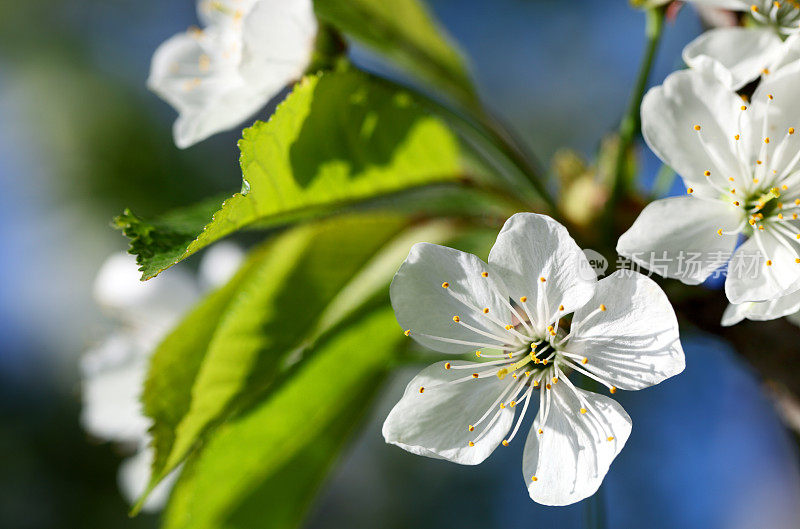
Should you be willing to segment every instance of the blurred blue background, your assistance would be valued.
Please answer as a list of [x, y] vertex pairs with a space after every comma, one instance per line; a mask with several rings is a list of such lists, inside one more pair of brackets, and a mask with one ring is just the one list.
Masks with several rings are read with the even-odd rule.
[[[107, 333], [109, 323], [91, 301], [91, 282], [102, 260], [126, 244], [109, 226], [109, 219], [127, 205], [144, 216], [240, 186], [235, 133], [221, 135], [183, 152], [171, 144], [172, 109], [144, 89], [151, 54], [160, 42], [197, 21], [192, 0], [140, 0], [30, 0], [22, 2], [0, 1], [0, 300], [0, 527], [154, 527], [157, 519], [149, 515], [130, 520], [116, 486], [116, 468], [123, 455], [119, 447], [91, 441], [77, 423], [80, 403], [77, 357]], [[672, 527], [796, 529], [800, 515], [800, 481], [795, 440], [783, 428], [749, 367], [739, 362], [727, 345], [705, 336], [684, 336], [688, 367], [685, 373], [655, 388], [619, 396], [636, 425], [627, 446], [615, 462], [594, 505], [603, 507], [608, 528]], [[433, 9], [470, 58], [484, 100], [519, 131], [543, 160], [565, 145], [591, 156], [600, 138], [616, 125], [635, 77], [642, 47], [644, 17], [621, 0], [482, 0], [434, 0]], [[499, 451], [481, 466], [467, 468], [413, 456], [382, 442], [381, 421], [414, 371], [399, 371], [364, 430], [327, 483], [308, 523], [313, 528], [364, 527], [586, 527], [586, 504], [557, 509], [538, 506], [528, 499], [521, 474], [521, 443]], [[680, 65], [680, 49], [703, 29], [695, 13], [686, 7], [668, 27], [651, 83], [657, 83]], [[646, 152], [644, 182], [649, 182], [659, 167]]]

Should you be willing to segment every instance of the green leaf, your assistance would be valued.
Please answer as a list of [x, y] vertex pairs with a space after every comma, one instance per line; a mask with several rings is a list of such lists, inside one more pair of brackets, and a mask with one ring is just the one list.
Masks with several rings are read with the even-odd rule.
[[437, 87], [445, 90], [463, 104], [475, 106], [477, 99], [464, 59], [452, 43], [452, 39], [445, 33], [420, 0], [315, 0], [315, 10], [320, 19], [331, 24], [339, 30], [359, 42], [383, 54], [411, 73], [419, 76]]
[[462, 172], [458, 140], [439, 119], [426, 113], [407, 92], [373, 80], [363, 73], [351, 71], [308, 77], [299, 83], [267, 123], [259, 122], [245, 131], [239, 144], [244, 178], [243, 190], [226, 200], [209, 221], [208, 208], [201, 208], [155, 222], [143, 222], [128, 211], [115, 222], [131, 239], [131, 252], [137, 254], [144, 280], [153, 277], [166, 268], [219, 239], [246, 226], [266, 227], [330, 213], [360, 202], [405, 192], [425, 186], [457, 180]]
[[292, 366], [314, 353], [316, 340], [329, 329], [343, 322], [370, 298], [385, 290], [390, 279], [414, 242], [421, 240], [439, 241], [453, 232], [450, 223], [434, 222], [399, 233], [408, 223], [402, 216], [342, 216], [317, 224], [293, 229], [257, 251], [229, 284], [199, 305], [158, 348], [153, 359], [144, 393], [145, 411], [155, 422], [153, 429], [155, 451], [152, 486], [177, 465], [223, 420], [239, 409], [267, 394]]
[[[213, 528], [292, 527], [293, 509], [301, 509], [308, 501], [306, 486], [314, 487], [320, 480], [354, 421], [364, 412], [370, 401], [369, 397], [382, 381], [395, 349], [403, 340], [391, 309], [387, 307], [370, 313], [328, 338], [314, 357], [302, 365], [276, 393], [246, 413], [220, 426], [201, 452], [196, 453], [187, 464], [175, 488], [164, 519], [165, 529], [208, 529]], [[321, 449], [315, 456], [303, 458], [316, 446]], [[290, 482], [281, 481], [280, 476], [291, 476]], [[259, 501], [267, 502], [259, 510]]]

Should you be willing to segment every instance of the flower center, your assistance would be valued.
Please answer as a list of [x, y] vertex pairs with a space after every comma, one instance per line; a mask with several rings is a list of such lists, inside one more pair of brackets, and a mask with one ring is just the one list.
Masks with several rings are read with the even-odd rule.
[[784, 35], [788, 35], [800, 31], [800, 3], [796, 0], [755, 0], [750, 7], [750, 12], [753, 18], [758, 22], [762, 24], [774, 27], [778, 32]]

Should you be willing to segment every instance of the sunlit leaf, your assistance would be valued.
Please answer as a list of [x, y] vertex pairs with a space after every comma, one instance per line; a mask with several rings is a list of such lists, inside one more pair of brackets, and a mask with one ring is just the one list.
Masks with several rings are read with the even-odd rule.
[[423, 110], [408, 93], [371, 79], [366, 74], [350, 71], [305, 78], [279, 107], [268, 123], [259, 122], [245, 131], [239, 144], [244, 181], [243, 190], [226, 200], [210, 219], [208, 207], [152, 222], [143, 221], [127, 211], [115, 224], [131, 238], [131, 252], [136, 253], [145, 280], [211, 243], [241, 228], [254, 225], [264, 227], [330, 213], [363, 201], [403, 193], [425, 186], [457, 180], [462, 172], [458, 141], [442, 121]]
[[[233, 527], [237, 528], [290, 527], [298, 521], [283, 509], [301, 508], [309, 499], [301, 493], [297, 499], [288, 493], [318, 481], [326, 463], [347, 433], [345, 426], [363, 413], [372, 392], [381, 382], [388, 368], [394, 350], [404, 338], [398, 328], [391, 308], [372, 312], [327, 339], [318, 349], [317, 353], [289, 378], [271, 397], [237, 418], [220, 426], [204, 448], [189, 461], [175, 489], [166, 513], [164, 525], [167, 529]], [[308, 459], [300, 457], [320, 440], [333, 448]], [[277, 478], [285, 472], [292, 473], [285, 465], [297, 461], [294, 475], [283, 491], [284, 482]], [[269, 506], [277, 499], [283, 499], [274, 521]], [[261, 498], [267, 502], [261, 510], [256, 509]]]
[[303, 226], [291, 230], [257, 251], [228, 285], [204, 300], [162, 344], [155, 353], [145, 390], [145, 412], [156, 421], [153, 430], [156, 453], [152, 486], [182, 461], [219, 422], [238, 409], [263, 397], [286, 372], [316, 350], [316, 340], [329, 329], [341, 323], [377, 293], [385, 291], [392, 275], [413, 243], [419, 240], [440, 240], [453, 232], [449, 223], [437, 222], [401, 231], [409, 223], [402, 216], [361, 216], [337, 217], [320, 224]]

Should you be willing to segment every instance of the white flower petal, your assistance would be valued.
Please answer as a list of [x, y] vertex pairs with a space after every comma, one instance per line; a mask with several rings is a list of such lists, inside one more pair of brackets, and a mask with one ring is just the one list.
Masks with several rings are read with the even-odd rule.
[[118, 334], [111, 337], [97, 349], [87, 354], [81, 361], [81, 369], [83, 373], [81, 423], [86, 430], [98, 438], [126, 442], [139, 441], [146, 436], [150, 421], [143, 415], [140, 397], [148, 363], [146, 355], [141, 350], [133, 337], [128, 334]]
[[771, 66], [783, 53], [781, 39], [771, 29], [761, 28], [724, 27], [706, 31], [684, 48], [683, 58], [687, 65], [694, 69], [709, 72], [729, 89], [736, 90], [759, 77], [764, 69]]
[[[752, 96], [748, 113], [752, 111], [754, 132], [750, 142], [752, 152], [760, 152], [755, 150], [765, 147], [766, 151], [764, 168], [769, 171], [776, 171], [780, 178], [800, 169], [795, 155], [800, 149], [800, 134], [788, 134], [789, 128], [800, 128], [800, 101], [797, 97], [797, 87], [800, 82], [800, 61], [795, 61], [790, 64], [769, 75], [765, 76]], [[769, 145], [765, 145], [764, 136], [771, 138]], [[768, 120], [765, 134], [764, 130], [764, 119]]]
[[[139, 451], [133, 456], [122, 462], [118, 474], [118, 485], [124, 497], [130, 504], [134, 504], [144, 492], [150, 480], [153, 451], [143, 443]], [[142, 508], [143, 512], [158, 512], [165, 506], [172, 488], [179, 474], [177, 469], [164, 478], [150, 493]]]
[[[631, 420], [622, 407], [610, 398], [579, 389], [575, 390], [589, 403], [587, 407], [565, 383], [561, 382], [551, 387], [551, 407], [546, 424], [541, 425], [542, 407], [527, 438], [523, 458], [523, 473], [530, 496], [536, 502], [544, 505], [559, 506], [571, 504], [590, 496], [596, 492], [616, 455], [621, 451], [629, 436], [631, 429]], [[587, 413], [581, 415], [580, 408], [587, 408]], [[539, 428], [543, 430], [542, 434], [537, 433]]]
[[[679, 337], [678, 323], [673, 309], [663, 290], [651, 279], [639, 273], [628, 271], [619, 271], [599, 281], [594, 298], [574, 314], [572, 326], [573, 330], [567, 346], [568, 351], [586, 357], [587, 363], [580, 366], [612, 385], [624, 390], [637, 390], [657, 384], [670, 377], [682, 372], [685, 367], [685, 360]], [[606, 311], [597, 310], [602, 303]]]
[[742, 213], [733, 206], [717, 201], [707, 201], [685, 196], [657, 200], [647, 205], [630, 229], [621, 236], [617, 244], [617, 252], [653, 272], [663, 276], [678, 279], [688, 284], [699, 284], [730, 258], [737, 241], [737, 235], [719, 235], [717, 230], [736, 231], [742, 219]]
[[[473, 371], [466, 369], [444, 369], [444, 362], [439, 362], [420, 372], [408, 385], [403, 396], [390, 413], [383, 425], [383, 435], [387, 443], [394, 444], [414, 454], [440, 459], [444, 459], [466, 465], [476, 465], [485, 460], [501, 442], [512, 426], [515, 412], [509, 407], [500, 410], [498, 400], [515, 381], [509, 377], [503, 380], [493, 375], [460, 383], [433, 387], [440, 384], [470, 375]], [[492, 418], [493, 412], [470, 433], [469, 428], [493, 405], [500, 415], [488, 432], [470, 447], [469, 442], [475, 440]], [[453, 361], [452, 366], [472, 364], [468, 362]], [[479, 363], [474, 363], [475, 372], [482, 371]], [[427, 388], [420, 394], [420, 387]]]
[[[595, 273], [584, 254], [563, 226], [550, 217], [531, 213], [517, 213], [507, 220], [489, 255], [489, 261], [494, 268], [499, 271], [515, 303], [523, 296], [528, 298], [525, 305], [531, 309], [534, 322], [543, 328], [552, 323], [556, 314], [568, 314], [584, 304], [592, 296], [597, 279]], [[558, 311], [561, 304], [564, 308]]]
[[698, 6], [711, 7], [723, 9], [739, 10], [741, 11], [749, 9], [749, 3], [744, 0], [690, 0], [690, 2]]
[[[507, 291], [499, 277], [487, 264], [474, 255], [434, 244], [420, 243], [415, 245], [393, 279], [390, 290], [392, 304], [398, 321], [404, 330], [411, 330], [410, 336], [423, 345], [440, 352], [461, 354], [481, 348], [474, 345], [449, 342], [427, 337], [423, 334], [480, 344], [491, 344], [497, 348], [514, 340], [501, 325], [491, 320], [512, 324]], [[481, 330], [490, 336], [468, 329], [467, 325]], [[454, 321], [455, 315], [460, 319], [459, 323]], [[490, 309], [487, 314], [483, 313], [484, 308]]]
[[154, 54], [148, 86], [173, 106], [180, 114], [173, 128], [176, 145], [185, 148], [214, 134], [237, 126], [252, 116], [292, 80], [299, 78], [309, 65], [313, 52], [317, 26], [310, 0], [294, 0], [290, 2], [275, 0], [262, 0], [255, 2], [200, 2], [198, 8], [201, 18], [210, 26], [202, 31], [196, 29], [175, 36], [163, 43]]
[[[742, 127], [737, 126], [742, 102], [736, 94], [707, 73], [689, 70], [672, 73], [662, 85], [652, 88], [644, 98], [641, 111], [643, 135], [648, 145], [663, 162], [673, 168], [698, 195], [715, 196], [720, 195], [707, 181], [704, 172], [710, 170], [712, 180], [719, 188], [728, 185], [727, 176], [738, 173], [735, 133], [739, 132], [747, 138], [748, 129], [747, 113], [742, 120]], [[703, 142], [711, 149], [711, 153], [703, 146]], [[700, 125], [700, 132], [694, 129]]]
[[769, 301], [794, 292], [800, 288], [800, 265], [794, 261], [799, 257], [797, 251], [789, 249], [767, 230], [758, 231], [737, 249], [729, 265], [725, 288], [729, 302], [737, 304], [756, 301]]
[[98, 304], [112, 311], [128, 324], [158, 334], [168, 328], [199, 296], [199, 288], [191, 276], [179, 267], [165, 274], [145, 282], [140, 280], [140, 274], [134, 256], [123, 252], [119, 252], [111, 256], [103, 263], [94, 282], [93, 295]]
[[235, 274], [245, 257], [245, 251], [238, 245], [231, 242], [224, 241], [213, 245], [205, 252], [198, 268], [201, 283], [208, 288], [215, 288], [224, 284]]
[[800, 290], [798, 291], [781, 297], [774, 300], [761, 302], [750, 302], [739, 304], [730, 304], [726, 309], [723, 315], [721, 323], [724, 326], [730, 326], [740, 322], [744, 319], [748, 319], [756, 321], [764, 321], [776, 319], [785, 316], [794, 314], [800, 312]]
[[243, 21], [242, 34], [242, 54], [241, 75], [248, 83], [258, 87], [263, 91], [275, 94], [290, 82], [301, 77], [311, 61], [318, 28], [311, 0], [260, 0], [253, 7]]

